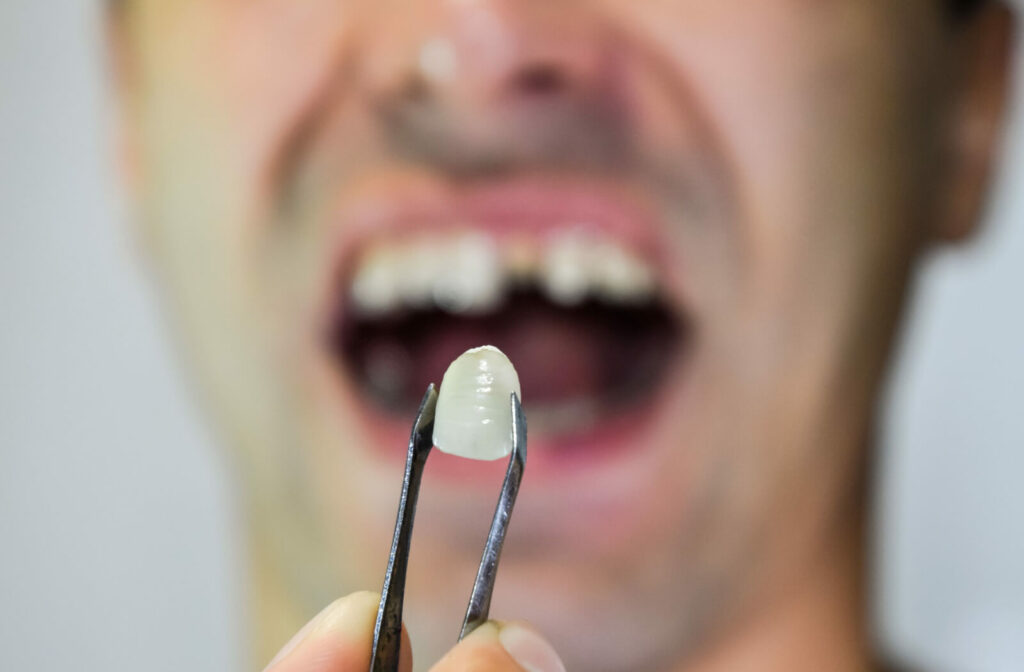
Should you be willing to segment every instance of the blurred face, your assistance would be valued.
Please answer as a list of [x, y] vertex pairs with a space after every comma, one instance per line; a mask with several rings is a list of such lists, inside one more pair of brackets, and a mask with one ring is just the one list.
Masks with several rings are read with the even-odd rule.
[[[565, 2], [288, 0], [138, 1], [126, 10], [132, 159], [144, 229], [178, 332], [220, 425], [235, 447], [254, 526], [252, 543], [273, 565], [302, 609], [313, 609], [338, 591], [379, 586], [390, 541], [410, 423], [424, 390], [460, 351], [488, 342], [504, 349], [518, 368], [530, 426], [530, 460], [502, 563], [493, 613], [530, 619], [552, 638], [576, 669], [640, 669], [687, 653], [697, 641], [789, 581], [830, 539], [857, 484], [876, 389], [911, 261], [926, 238], [940, 176], [948, 24], [932, 1], [654, 0]], [[434, 453], [424, 480], [406, 602], [410, 628], [427, 658], [455, 636], [506, 465], [468, 462]]]

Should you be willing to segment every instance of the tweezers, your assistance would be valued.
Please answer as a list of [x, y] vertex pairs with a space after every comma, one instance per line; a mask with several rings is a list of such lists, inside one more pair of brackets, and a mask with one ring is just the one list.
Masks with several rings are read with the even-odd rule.
[[[392, 544], [375, 625], [370, 672], [398, 672], [404, 595], [413, 523], [418, 495], [426, 460], [433, 444], [432, 436], [437, 395], [435, 385], [429, 384], [412, 427], [402, 490]], [[512, 428], [512, 451], [501, 492], [487, 538], [458, 641], [487, 621], [497, 568], [509, 521], [524, 471], [527, 452], [526, 420], [518, 397], [514, 392], [511, 396]]]

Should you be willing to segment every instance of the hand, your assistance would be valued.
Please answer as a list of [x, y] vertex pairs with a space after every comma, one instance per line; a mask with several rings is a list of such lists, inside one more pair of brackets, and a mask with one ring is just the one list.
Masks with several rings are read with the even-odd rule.
[[[308, 623], [279, 653], [264, 672], [365, 672], [369, 670], [374, 628], [379, 596], [368, 592], [359, 592], [337, 600]], [[430, 672], [461, 672], [465, 670], [480, 672], [565, 672], [565, 667], [551, 646], [531, 628], [517, 623], [506, 624], [490, 621], [477, 629], [450, 650], [445, 657], [432, 668]], [[410, 641], [403, 625], [400, 672], [412, 672], [412, 654]]]

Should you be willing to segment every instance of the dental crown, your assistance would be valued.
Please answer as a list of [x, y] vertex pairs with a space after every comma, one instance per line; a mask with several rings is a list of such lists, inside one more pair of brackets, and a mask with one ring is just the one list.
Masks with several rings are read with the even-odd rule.
[[494, 346], [487, 345], [468, 350], [453, 361], [444, 374], [436, 404], [433, 444], [443, 452], [471, 459], [493, 460], [508, 456], [512, 450], [512, 420], [510, 398], [514, 391], [521, 399], [521, 393], [518, 375], [508, 357]]

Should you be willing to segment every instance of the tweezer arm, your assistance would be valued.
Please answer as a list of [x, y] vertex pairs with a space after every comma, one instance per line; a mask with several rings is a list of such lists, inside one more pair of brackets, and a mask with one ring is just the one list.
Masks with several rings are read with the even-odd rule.
[[[370, 670], [374, 672], [397, 672], [400, 658], [401, 633], [403, 602], [410, 545], [417, 498], [426, 461], [432, 446], [432, 434], [437, 395], [434, 385], [430, 385], [422, 401], [410, 438], [407, 461], [395, 530], [376, 621]], [[518, 397], [514, 392], [510, 398], [513, 421], [512, 437], [513, 448], [502, 489], [489, 532], [460, 635], [459, 641], [487, 620], [500, 556], [512, 510], [519, 490], [526, 459], [526, 422]]]
[[371, 672], [397, 672], [399, 667], [403, 605], [410, 544], [417, 500], [425, 464], [432, 446], [432, 432], [437, 395], [435, 387], [431, 384], [424, 395], [411, 433], [401, 496], [393, 539], [374, 631], [373, 651], [370, 668]]
[[512, 436], [513, 448], [502, 489], [488, 535], [462, 628], [459, 637], [460, 641], [487, 620], [495, 581], [497, 568], [509, 521], [520, 486], [526, 460], [526, 420], [518, 397], [514, 392], [511, 396], [511, 406], [513, 422]]

